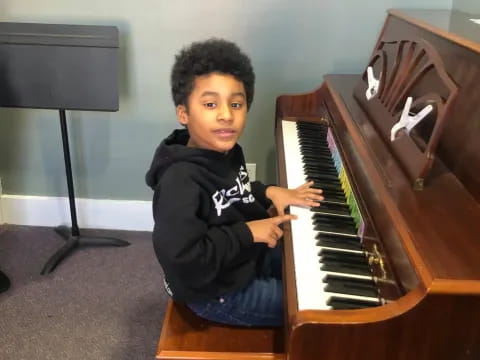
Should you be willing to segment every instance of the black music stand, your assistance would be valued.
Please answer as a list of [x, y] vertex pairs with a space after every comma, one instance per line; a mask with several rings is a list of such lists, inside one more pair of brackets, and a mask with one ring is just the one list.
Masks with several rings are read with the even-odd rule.
[[67, 242], [47, 261], [40, 274], [49, 274], [69, 254], [76, 248], [83, 245], [104, 246], [129, 246], [128, 242], [114, 238], [102, 237], [81, 236], [77, 221], [74, 190], [65, 110], [118, 111], [118, 28], [110, 26], [96, 26], [16, 23], [0, 22], [0, 76], [4, 77], [0, 83], [0, 106], [30, 108], [59, 109], [59, 114], [71, 217], [71, 228], [60, 226], [54, 230]]

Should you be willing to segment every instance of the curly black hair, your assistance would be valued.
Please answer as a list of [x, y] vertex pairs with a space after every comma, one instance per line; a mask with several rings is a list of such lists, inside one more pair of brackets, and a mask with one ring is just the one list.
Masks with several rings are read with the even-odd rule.
[[175, 57], [175, 62], [172, 69], [171, 76], [171, 87], [172, 95], [175, 106], [182, 105], [188, 107], [188, 98], [193, 90], [195, 77], [215, 73], [226, 74], [231, 75], [243, 83], [246, 92], [247, 110], [253, 101], [255, 76], [251, 62], [249, 57], [243, 53], [237, 45], [232, 42], [221, 39], [212, 38], [207, 40], [199, 42], [195, 42], [181, 50]]

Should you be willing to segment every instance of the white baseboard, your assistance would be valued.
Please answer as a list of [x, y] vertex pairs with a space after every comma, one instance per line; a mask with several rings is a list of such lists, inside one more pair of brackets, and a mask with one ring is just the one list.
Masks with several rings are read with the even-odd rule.
[[[77, 198], [76, 201], [77, 220], [80, 228], [150, 231], [153, 229], [153, 223], [151, 201], [111, 200], [85, 199]], [[1, 223], [21, 225], [46, 226], [71, 225], [68, 197], [60, 197], [23, 196], [15, 195], [1, 195], [0, 204]]]

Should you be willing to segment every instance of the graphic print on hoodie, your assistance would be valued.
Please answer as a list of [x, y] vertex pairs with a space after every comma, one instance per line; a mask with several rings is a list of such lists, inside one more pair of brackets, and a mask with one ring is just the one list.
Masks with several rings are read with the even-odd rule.
[[189, 137], [187, 130], [176, 130], [163, 141], [156, 150], [150, 169], [146, 176], [147, 183], [154, 191], [152, 207], [155, 223], [153, 233], [153, 240], [155, 252], [165, 274], [166, 283], [165, 287], [171, 296], [178, 302], [190, 302], [217, 297], [245, 287], [256, 275], [258, 265], [265, 253], [266, 244], [253, 242], [253, 238], [246, 222], [269, 217], [266, 210], [271, 203], [265, 196], [266, 187], [259, 182], [249, 182], [242, 150], [238, 143], [226, 154], [209, 150], [186, 147]]

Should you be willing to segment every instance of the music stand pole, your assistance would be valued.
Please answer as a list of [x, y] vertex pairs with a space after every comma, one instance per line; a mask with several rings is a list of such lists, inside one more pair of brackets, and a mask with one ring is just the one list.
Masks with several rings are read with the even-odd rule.
[[109, 237], [103, 237], [81, 236], [77, 221], [77, 217], [76, 210], [74, 190], [69, 147], [68, 134], [65, 111], [63, 108], [59, 110], [65, 167], [69, 199], [71, 222], [71, 229], [65, 226], [58, 226], [55, 230], [58, 234], [63, 237], [66, 242], [56, 253], [52, 255], [43, 268], [41, 272], [42, 275], [52, 272], [57, 265], [76, 248], [80, 246], [126, 246], [131, 245], [126, 241]]

